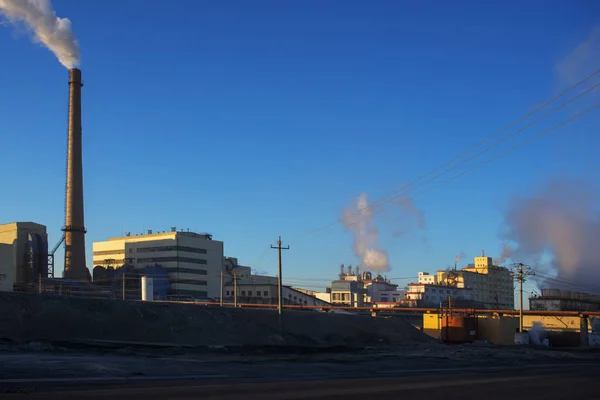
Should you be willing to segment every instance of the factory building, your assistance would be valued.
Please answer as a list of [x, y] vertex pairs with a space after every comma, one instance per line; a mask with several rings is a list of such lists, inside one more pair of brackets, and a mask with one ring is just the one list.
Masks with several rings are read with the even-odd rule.
[[48, 240], [45, 226], [30, 222], [17, 222], [0, 225], [0, 291], [24, 290], [29, 286], [34, 286], [40, 277], [48, 278]]
[[346, 267], [342, 264], [340, 267], [339, 279], [332, 281], [330, 286], [326, 288], [326, 292], [317, 294], [319, 298], [329, 301], [333, 304], [354, 307], [361, 307], [377, 303], [396, 302], [400, 302], [404, 300], [404, 292], [398, 290], [397, 285], [393, 284], [383, 276], [378, 275], [373, 278], [372, 273], [368, 271], [360, 272], [360, 266], [354, 268], [350, 265]]
[[[278, 285], [275, 277], [275, 282], [251, 283], [246, 283], [228, 284], [224, 286], [224, 302], [233, 304], [236, 299], [238, 304], [278, 304]], [[289, 286], [282, 286], [282, 301], [284, 305], [315, 306], [327, 306], [332, 304], [319, 299], [301, 290], [298, 290]]]
[[[474, 258], [474, 264], [470, 264], [466, 267], [459, 270], [443, 270], [437, 271], [436, 283], [466, 289], [472, 289], [472, 299], [487, 309], [514, 309], [514, 282], [511, 272], [507, 268], [493, 265], [492, 258], [483, 256]], [[420, 275], [423, 279], [430, 279], [428, 274]]]
[[541, 311], [587, 311], [596, 312], [600, 311], [600, 296], [577, 292], [568, 291], [564, 291], [557, 289], [541, 289], [541, 296], [529, 297], [529, 306], [530, 310]]
[[408, 283], [409, 290], [405, 293], [406, 305], [413, 307], [438, 307], [443, 303], [447, 302], [449, 296], [453, 304], [455, 304], [457, 300], [465, 300], [469, 301], [473, 300], [473, 296], [472, 289], [458, 287], [440, 284], [418, 283]]
[[169, 295], [190, 296], [194, 298], [217, 298], [220, 294], [220, 275], [224, 264], [223, 247], [223, 242], [212, 239], [211, 234], [178, 231], [173, 227], [170, 232], [165, 232], [141, 234], [135, 235], [127, 234], [123, 237], [111, 238], [106, 241], [93, 243], [93, 262], [95, 266], [100, 266], [105, 268], [116, 267], [127, 264], [139, 270], [148, 266], [159, 266], [167, 273], [169, 281]]

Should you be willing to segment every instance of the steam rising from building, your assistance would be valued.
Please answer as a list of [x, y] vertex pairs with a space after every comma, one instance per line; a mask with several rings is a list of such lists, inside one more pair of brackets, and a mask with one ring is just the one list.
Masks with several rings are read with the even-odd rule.
[[379, 231], [375, 223], [372, 210], [369, 206], [367, 195], [363, 192], [357, 199], [355, 205], [344, 210], [341, 217], [346, 229], [354, 232], [354, 238], [353, 247], [355, 255], [359, 258], [363, 267], [370, 270], [380, 272], [388, 271], [390, 269], [388, 259], [387, 253], [379, 247], [378, 243]]
[[460, 262], [462, 258], [463, 258], [467, 255], [463, 252], [461, 252], [461, 253], [455, 256], [455, 263], [459, 263]]
[[510, 258], [510, 257], [513, 252], [513, 250], [508, 244], [504, 244], [503, 247], [500, 257], [494, 259], [494, 263], [498, 265], [503, 264], [505, 263], [508, 258]]
[[[600, 235], [600, 219], [597, 208], [599, 203], [589, 183], [581, 181], [562, 181], [550, 182], [533, 196], [513, 198], [505, 217], [506, 232], [505, 238], [515, 243], [514, 256], [525, 261], [542, 259], [546, 254], [551, 256], [550, 266], [557, 274], [557, 278], [543, 285], [558, 288], [565, 285], [588, 284], [596, 287], [600, 286], [600, 247], [597, 242]], [[566, 288], [573, 290], [572, 286]]]
[[80, 58], [79, 46], [71, 29], [71, 23], [69, 19], [57, 17], [49, 0], [0, 0], [0, 13], [4, 14], [12, 23], [23, 22], [33, 31], [34, 39], [45, 46], [54, 53], [62, 65], [69, 69], [79, 64]]

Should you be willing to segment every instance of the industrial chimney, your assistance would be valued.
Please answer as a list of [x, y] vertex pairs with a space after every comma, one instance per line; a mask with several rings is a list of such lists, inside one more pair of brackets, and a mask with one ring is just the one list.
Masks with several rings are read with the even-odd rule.
[[63, 278], [85, 281], [90, 280], [90, 275], [86, 266], [84, 214], [83, 192], [82, 157], [81, 96], [82, 81], [80, 69], [73, 68], [69, 70], [69, 103], [67, 163], [65, 225], [62, 229], [65, 233], [65, 257]]

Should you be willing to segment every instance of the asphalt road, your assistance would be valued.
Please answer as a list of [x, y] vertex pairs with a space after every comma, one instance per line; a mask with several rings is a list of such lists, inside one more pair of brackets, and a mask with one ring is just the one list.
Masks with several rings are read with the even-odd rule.
[[397, 395], [427, 398], [494, 400], [502, 399], [600, 399], [600, 390], [593, 384], [600, 372], [599, 364], [581, 364], [561, 363], [553, 365], [548, 364], [526, 367], [512, 366], [470, 367], [465, 365], [455, 368], [430, 366], [420, 369], [405, 368], [380, 370], [378, 374], [383, 377], [376, 377], [366, 365], [355, 364], [354, 368], [341, 368], [341, 374], [314, 363], [307, 369], [301, 364], [294, 375], [294, 367], [287, 370], [287, 377], [277, 370], [278, 364], [271, 365], [267, 363], [254, 370], [249, 364], [245, 370], [221, 368], [222, 374], [212, 374], [189, 376], [185, 379], [162, 376], [148, 376], [119, 380], [114, 377], [93, 377], [35, 378], [0, 380], [0, 388], [4, 387], [4, 394], [0, 394], [1, 399], [92, 399], [122, 398], [131, 399], [262, 399], [366, 399], [387, 397]]

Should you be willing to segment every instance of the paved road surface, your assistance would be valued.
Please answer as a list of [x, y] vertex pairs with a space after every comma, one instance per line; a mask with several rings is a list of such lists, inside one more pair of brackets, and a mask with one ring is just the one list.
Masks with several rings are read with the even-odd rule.
[[275, 372], [273, 381], [268, 376], [249, 378], [211, 375], [194, 377], [184, 380], [162, 380], [157, 377], [146, 377], [138, 381], [132, 380], [120, 383], [112, 383], [74, 378], [59, 380], [30, 379], [29, 385], [21, 385], [30, 393], [8, 393], [0, 396], [4, 399], [96, 399], [119, 398], [148, 400], [153, 399], [261, 399], [362, 399], [389, 398], [393, 396], [411, 396], [422, 399], [465, 399], [490, 400], [501, 399], [520, 400], [545, 399], [549, 400], [568, 399], [600, 399], [600, 391], [594, 384], [600, 371], [598, 364], [580, 365], [563, 365], [530, 368], [504, 367], [487, 369], [457, 368], [447, 370], [432, 368], [415, 371], [401, 370], [389, 372], [385, 378], [359, 378], [357, 372], [355, 378], [327, 377], [319, 374], [318, 368], [311, 373], [282, 380]]

